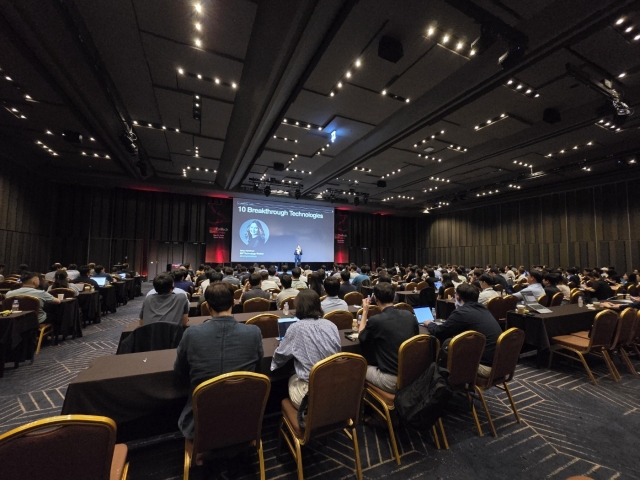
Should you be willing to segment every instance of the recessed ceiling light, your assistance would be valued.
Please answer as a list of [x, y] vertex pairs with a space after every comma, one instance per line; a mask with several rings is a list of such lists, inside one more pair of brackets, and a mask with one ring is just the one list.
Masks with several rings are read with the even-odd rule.
[[215, 78], [215, 82], [216, 84], [220, 84], [220, 80], [217, 78]]
[[9, 76], [5, 76], [5, 79], [8, 81], [12, 81], [12, 78]]
[[349, 71], [346, 72], [346, 77], [349, 78], [351, 77], [351, 72]]
[[334, 96], [334, 92], [330, 92], [330, 96], [333, 97]]
[[447, 35], [446, 34], [443, 38], [443, 43], [447, 43], [448, 42], [450, 37]]
[[617, 76], [620, 78], [624, 78], [626, 75], [626, 73], [624, 72], [622, 73], [621, 73]]
[[639, 34], [634, 37], [634, 41], [640, 40], [640, 34]]
[[195, 26], [196, 30], [201, 31], [201, 30], [202, 27], [200, 23], [195, 23]]
[[95, 141], [95, 138], [91, 137], [90, 136], [90, 141]]
[[202, 75], [200, 74], [198, 74], [197, 77], [198, 79], [202, 79]]
[[434, 33], [434, 28], [432, 27], [430, 27], [427, 32], [427, 35], [430, 36]]
[[382, 90], [381, 94], [384, 95], [388, 94], [387, 93], [387, 91], [386, 90]]
[[622, 17], [616, 21], [616, 25], [619, 25], [623, 23], [625, 19], [626, 18]]
[[470, 56], [474, 56], [476, 52], [475, 51], [473, 48], [470, 52]]
[[24, 95], [25, 99], [32, 99], [32, 97], [27, 94]]
[[633, 30], [633, 26], [628, 27], [626, 30], [625, 28], [625, 33], [628, 33], [632, 31]]
[[411, 102], [410, 101], [410, 99], [408, 98], [404, 101], [407, 103]]
[[232, 88], [235, 89], [237, 88], [237, 84], [236, 83], [232, 83]]
[[181, 68], [179, 68], [178, 71], [179, 74], [184, 74], [184, 70]]
[[342, 87], [342, 83], [340, 82], [338, 82], [337, 87], [337, 88], [341, 88]]
[[138, 122], [134, 120], [133, 119], [133, 124], [136, 125], [138, 124]]
[[461, 42], [459, 42], [456, 47], [456, 50], [460, 50], [463, 46], [463, 43]]
[[177, 128], [174, 130], [177, 132], [179, 132], [179, 129]]
[[15, 112], [19, 112], [18, 111], [16, 108], [12, 108], [11, 111]]
[[202, 6], [203, 5], [195, 3], [197, 4], [194, 4], [194, 7], [197, 13], [202, 13]]
[[26, 119], [26, 116], [22, 115], [20, 115], [21, 120], [22, 119]]
[[357, 67], [360, 67], [361, 65], [361, 60], [358, 59], [355, 63], [356, 68]]

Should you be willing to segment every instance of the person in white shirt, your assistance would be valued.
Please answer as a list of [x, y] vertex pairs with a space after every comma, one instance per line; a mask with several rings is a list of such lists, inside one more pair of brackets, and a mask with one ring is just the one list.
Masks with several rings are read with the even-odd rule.
[[542, 273], [536, 270], [531, 270], [527, 278], [528, 286], [519, 292], [512, 295], [520, 300], [523, 300], [523, 294], [530, 293], [535, 296], [536, 299], [545, 294], [544, 288], [541, 282], [542, 282], [543, 277]]
[[70, 281], [74, 281], [76, 278], [80, 276], [80, 273], [76, 264], [70, 264], [67, 270], [67, 274]]
[[270, 266], [268, 270], [268, 280], [275, 283], [277, 285], [277, 289], [281, 287], [281, 282], [280, 278], [276, 275], [276, 269], [274, 266]]
[[278, 285], [273, 281], [269, 280], [269, 274], [267, 271], [263, 271], [262, 273], [261, 271], [262, 282], [261, 287], [263, 291], [265, 291], [275, 289], [279, 289]]
[[324, 314], [337, 310], [348, 310], [348, 305], [344, 300], [339, 298], [340, 286], [340, 281], [334, 277], [330, 277], [325, 279], [323, 283], [326, 294], [326, 298], [321, 303], [321, 307]]
[[307, 281], [306, 277], [302, 277], [301, 275], [301, 271], [299, 267], [295, 267], [292, 271], [292, 287], [295, 288], [307, 288]]
[[505, 273], [504, 275], [507, 280], [511, 279], [513, 282], [516, 279], [515, 274], [511, 268], [509, 267], [511, 266], [506, 266], [505, 269]]
[[58, 271], [60, 271], [64, 270], [64, 267], [59, 263], [54, 263], [50, 268], [49, 272], [45, 274], [45, 280], [53, 282], [55, 280], [55, 276]]
[[47, 290], [49, 292], [54, 289], [61, 288], [69, 289], [74, 292], [74, 296], [78, 296], [78, 295], [82, 290], [79, 286], [73, 283], [69, 283], [68, 274], [63, 268], [55, 273], [54, 282]]
[[298, 295], [299, 291], [297, 288], [292, 288], [292, 277], [286, 274], [282, 275], [281, 282], [283, 288], [277, 296], [276, 301], [277, 306], [279, 307], [282, 301], [290, 297], [294, 297]]
[[490, 274], [482, 274], [478, 279], [482, 290], [479, 295], [478, 302], [484, 305], [492, 298], [500, 296], [498, 292], [493, 289], [494, 281]]

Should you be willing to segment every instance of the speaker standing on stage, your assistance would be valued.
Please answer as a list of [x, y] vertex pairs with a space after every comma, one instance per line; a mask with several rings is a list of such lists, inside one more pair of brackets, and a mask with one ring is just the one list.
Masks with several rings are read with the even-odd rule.
[[296, 268], [301, 261], [302, 251], [302, 249], [300, 245], [299, 245], [297, 245], [297, 246], [294, 253], [294, 258], [295, 266]]

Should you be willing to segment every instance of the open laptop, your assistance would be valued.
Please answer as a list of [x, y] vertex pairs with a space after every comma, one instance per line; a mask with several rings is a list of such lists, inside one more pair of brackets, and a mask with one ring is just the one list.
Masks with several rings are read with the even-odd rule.
[[126, 279], [126, 273], [118, 273], [118, 274], [122, 279]]
[[295, 317], [291, 318], [279, 318], [278, 321], [278, 325], [279, 335], [278, 340], [283, 340], [288, 329], [292, 324], [299, 321], [299, 319]]
[[527, 306], [532, 309], [539, 313], [552, 313], [552, 311], [538, 303], [536, 296], [530, 293], [523, 293], [524, 302]]
[[442, 286], [442, 282], [440, 281], [436, 282], [435, 281], [434, 286], [437, 291]]
[[100, 287], [104, 287], [106, 283], [107, 278], [105, 277], [93, 277], [93, 280], [97, 282]]
[[414, 307], [414, 312], [417, 319], [418, 323], [423, 323], [426, 321], [434, 321], [433, 313], [430, 307]]

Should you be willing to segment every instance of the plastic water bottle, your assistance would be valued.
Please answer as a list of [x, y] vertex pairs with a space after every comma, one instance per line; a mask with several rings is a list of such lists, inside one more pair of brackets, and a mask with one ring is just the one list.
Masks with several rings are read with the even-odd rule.
[[431, 308], [432, 316], [435, 320], [436, 318], [436, 310], [435, 308]]
[[285, 316], [288, 316], [289, 314], [289, 306], [288, 302], [285, 302], [283, 309], [283, 312]]
[[583, 298], [584, 297], [580, 296], [578, 298], [578, 307], [583, 307]]
[[12, 312], [16, 312], [20, 310], [19, 303], [19, 301], [17, 299], [13, 301], [12, 308]]

